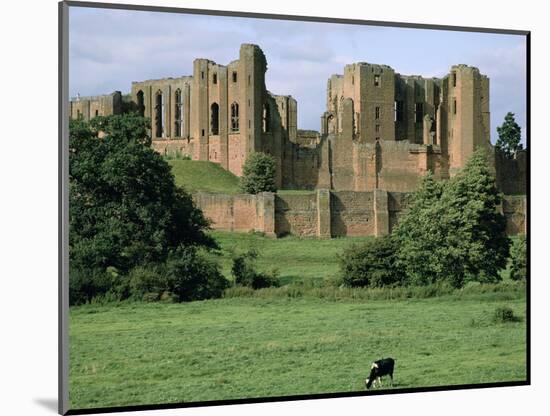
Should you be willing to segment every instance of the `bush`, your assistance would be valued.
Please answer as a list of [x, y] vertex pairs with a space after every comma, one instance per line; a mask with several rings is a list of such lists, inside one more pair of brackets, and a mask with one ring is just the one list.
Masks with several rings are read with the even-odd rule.
[[519, 319], [516, 315], [515, 317], [513, 310], [509, 307], [500, 307], [496, 308], [493, 314], [493, 322], [498, 323], [516, 322], [520, 320]]
[[131, 295], [137, 299], [143, 299], [146, 295], [150, 300], [155, 293], [158, 300], [161, 294], [167, 289], [167, 283], [164, 274], [163, 267], [155, 265], [151, 265], [147, 266], [138, 266], [131, 270], [128, 276], [129, 286]]
[[275, 178], [276, 166], [274, 158], [269, 155], [259, 152], [255, 152], [248, 156], [243, 166], [243, 173], [240, 182], [240, 187], [243, 192], [247, 193], [256, 194], [262, 192], [276, 192]]
[[77, 305], [90, 302], [93, 298], [105, 295], [111, 288], [113, 284], [113, 276], [105, 271], [95, 269], [95, 270], [84, 271], [79, 269], [70, 268], [69, 277], [69, 301], [70, 305]]
[[352, 245], [344, 250], [340, 258], [340, 278], [344, 285], [351, 287], [380, 287], [400, 285], [404, 283], [404, 276], [401, 270], [396, 263], [396, 254], [397, 248], [395, 240], [388, 236], [371, 240], [362, 245]]
[[510, 278], [513, 280], [525, 280], [527, 276], [527, 241], [526, 236], [523, 234], [518, 236], [514, 242], [510, 251], [510, 257], [511, 265]]
[[182, 246], [170, 252], [166, 265], [166, 287], [168, 291], [173, 293], [175, 301], [190, 301], [221, 297], [224, 289], [228, 287], [229, 283], [220, 272], [218, 264], [206, 258], [194, 247], [184, 247]]
[[249, 287], [254, 289], [258, 289], [270, 287], [276, 287], [280, 284], [277, 270], [273, 270], [268, 273], [257, 271], [254, 263], [258, 255], [258, 251], [252, 249], [247, 252], [234, 257], [231, 271], [237, 285]]

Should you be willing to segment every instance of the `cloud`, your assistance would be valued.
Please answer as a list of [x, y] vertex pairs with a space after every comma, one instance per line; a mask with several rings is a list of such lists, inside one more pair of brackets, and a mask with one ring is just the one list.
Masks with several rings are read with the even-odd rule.
[[70, 7], [70, 94], [92, 95], [108, 93], [114, 90], [129, 91], [132, 81], [192, 74], [192, 63], [195, 58], [207, 58], [222, 64], [238, 59], [240, 43], [256, 43], [262, 47], [268, 61], [267, 88], [274, 93], [294, 96], [298, 101], [298, 128], [318, 129], [320, 116], [325, 109], [326, 81], [333, 73], [342, 73], [346, 64], [362, 61], [389, 65], [403, 75], [419, 74], [428, 77], [446, 75], [453, 64], [462, 63], [476, 66], [491, 78], [491, 117], [493, 137], [506, 111], [514, 111], [521, 126], [525, 129], [525, 43], [521, 37], [513, 36], [444, 31], [260, 19], [256, 19], [119, 10], [110, 10]]

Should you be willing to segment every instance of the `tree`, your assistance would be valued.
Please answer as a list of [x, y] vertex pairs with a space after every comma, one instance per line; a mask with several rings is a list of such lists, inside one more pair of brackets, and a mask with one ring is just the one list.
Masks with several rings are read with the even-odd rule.
[[104, 117], [97, 117], [88, 122], [81, 120], [71, 120], [70, 125], [69, 189], [69, 215], [70, 227], [69, 248], [71, 269], [89, 270], [103, 270], [112, 266], [123, 273], [138, 265], [161, 262], [165, 260], [170, 250], [183, 246], [197, 246], [216, 247], [215, 241], [205, 233], [209, 224], [201, 212], [194, 204], [190, 195], [176, 186], [168, 163], [150, 147], [151, 141], [147, 134], [148, 120], [135, 114], [126, 114]]
[[417, 191], [413, 195], [410, 207], [406, 215], [401, 218], [393, 234], [397, 244], [397, 263], [404, 272], [409, 284], [420, 285], [432, 284], [444, 277], [444, 266], [439, 257], [439, 249], [445, 245], [446, 236], [449, 231], [443, 217], [444, 212], [441, 207], [440, 201], [444, 188], [444, 182], [436, 181], [430, 170], [422, 180]]
[[276, 168], [275, 161], [272, 156], [259, 152], [255, 152], [248, 156], [243, 166], [243, 174], [240, 181], [240, 187], [243, 192], [247, 193], [256, 194], [262, 192], [276, 192], [275, 177]]
[[510, 275], [511, 280], [526, 280], [527, 276], [527, 239], [525, 234], [520, 234], [515, 240], [511, 248], [510, 253], [511, 266]]
[[510, 241], [505, 232], [506, 218], [496, 210], [502, 200], [489, 169], [486, 156], [482, 150], [478, 150], [472, 156], [462, 171], [445, 183], [436, 183], [430, 175], [424, 179], [409, 211], [401, 220], [395, 231], [395, 237], [399, 243], [398, 262], [404, 269], [409, 282], [416, 284], [428, 284], [446, 280], [455, 287], [462, 287], [466, 281], [494, 282], [500, 280], [499, 271], [505, 267], [509, 251]]
[[523, 150], [523, 145], [520, 143], [521, 139], [521, 127], [515, 122], [514, 113], [508, 112], [505, 117], [503, 124], [497, 128], [497, 130], [499, 137], [495, 145], [498, 151], [510, 159], [514, 158], [518, 151]]

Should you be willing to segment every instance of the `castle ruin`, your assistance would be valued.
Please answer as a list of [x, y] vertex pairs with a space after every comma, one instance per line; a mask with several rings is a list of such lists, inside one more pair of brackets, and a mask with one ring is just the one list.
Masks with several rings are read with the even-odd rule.
[[505, 194], [526, 194], [526, 154], [520, 153], [517, 159], [508, 160], [495, 153], [490, 141], [489, 79], [476, 68], [465, 65], [454, 65], [444, 78], [425, 78], [415, 75], [401, 75], [388, 66], [362, 62], [346, 65], [342, 74], [330, 76], [327, 83], [326, 110], [320, 117], [320, 132], [297, 129], [297, 102], [291, 95], [276, 95], [268, 91], [265, 84], [267, 62], [264, 54], [258, 45], [242, 44], [238, 58], [224, 66], [207, 59], [194, 59], [192, 76], [132, 82], [130, 98], [125, 100], [120, 92], [98, 97], [78, 97], [70, 100], [70, 117], [89, 119], [99, 115], [118, 114], [130, 108], [151, 120], [151, 133], [154, 149], [163, 154], [176, 153], [186, 154], [195, 160], [212, 161], [240, 177], [246, 157], [253, 152], [264, 152], [274, 157], [277, 167], [276, 183], [279, 189], [325, 189], [336, 191], [373, 192], [380, 189], [389, 192], [411, 192], [425, 173], [430, 169], [436, 178], [449, 178], [464, 166], [470, 155], [478, 148], [486, 148], [490, 155], [498, 185]]

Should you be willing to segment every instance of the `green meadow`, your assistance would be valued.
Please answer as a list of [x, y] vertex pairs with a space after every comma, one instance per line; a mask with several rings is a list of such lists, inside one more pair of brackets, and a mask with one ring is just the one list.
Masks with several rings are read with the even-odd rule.
[[[310, 298], [280, 298], [276, 299], [234, 298], [177, 304], [143, 303], [99, 306], [87, 305], [70, 309], [70, 400], [72, 408], [80, 408], [263, 397], [271, 396], [362, 391], [372, 360], [390, 356], [396, 359], [394, 389], [403, 388], [526, 380], [525, 298], [514, 291], [460, 297], [450, 296], [392, 301], [332, 301]], [[521, 321], [496, 324], [490, 319], [496, 307], [507, 305]]]
[[[219, 261], [226, 276], [230, 278], [231, 256], [251, 248], [259, 250], [258, 269], [278, 268], [284, 287], [254, 291], [229, 289], [223, 299], [178, 304], [164, 303], [135, 303], [91, 304], [70, 308], [70, 400], [72, 408], [87, 408], [139, 404], [202, 401], [289, 395], [362, 391], [372, 361], [387, 356], [397, 358], [394, 389], [418, 387], [526, 380], [526, 358], [525, 285], [506, 281], [496, 285], [469, 285], [462, 290], [440, 291], [433, 289], [343, 289], [329, 283], [338, 270], [337, 254], [347, 245], [362, 240], [346, 238], [327, 240], [287, 238], [273, 239], [259, 235], [214, 232], [222, 248], [214, 257]], [[493, 322], [493, 315], [498, 307], [510, 307], [518, 320], [503, 323]]]

